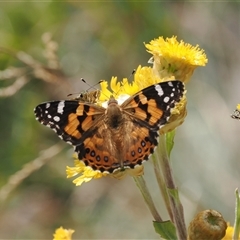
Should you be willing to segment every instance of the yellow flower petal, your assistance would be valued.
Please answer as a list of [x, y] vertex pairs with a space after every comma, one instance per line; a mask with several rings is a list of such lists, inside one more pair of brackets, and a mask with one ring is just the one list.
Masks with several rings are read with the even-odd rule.
[[101, 89], [101, 93], [99, 99], [99, 101], [103, 102], [104, 101], [108, 100], [112, 94], [108, 89], [108, 83], [107, 81], [103, 81], [101, 82], [100, 83]]
[[108, 101], [110, 97], [110, 96], [114, 96], [117, 99], [119, 96], [129, 94], [127, 95], [132, 95], [139, 91], [139, 88], [137, 84], [133, 82], [134, 83], [129, 83], [127, 79], [128, 78], [125, 78], [120, 82], [117, 81], [117, 77], [112, 77], [111, 81], [110, 82], [110, 90], [108, 89], [108, 85], [106, 81], [101, 82], [100, 84], [102, 89], [101, 90], [101, 95], [99, 99], [101, 101]]
[[53, 237], [53, 240], [70, 240], [72, 239], [72, 235], [74, 232], [74, 230], [70, 229], [64, 229], [63, 227], [59, 227], [61, 228], [56, 229], [55, 233], [53, 235], [54, 239]]
[[240, 111], [240, 104], [238, 104], [236, 108], [238, 108], [236, 109]]
[[231, 224], [227, 223], [228, 227], [227, 227], [225, 236], [221, 239], [224, 240], [231, 240], [233, 237], [234, 232], [234, 228], [231, 226], [229, 225]]
[[121, 83], [121, 87], [122, 85], [120, 93], [121, 94], [123, 95], [124, 94], [131, 95], [129, 96], [133, 95], [139, 91], [139, 87], [135, 81], [131, 83], [129, 83], [127, 78], [124, 78], [122, 82]]
[[138, 91], [139, 91], [151, 85], [158, 83], [162, 81], [159, 77], [153, 74], [153, 69], [150, 67], [144, 67], [138, 66], [138, 67], [134, 75], [134, 82], [138, 87]]
[[[67, 166], [66, 170], [67, 178], [73, 177], [79, 175], [81, 175], [74, 180], [73, 179], [73, 183], [78, 186], [85, 182], [88, 182], [93, 179], [104, 177], [108, 175], [108, 173], [102, 173], [98, 171], [94, 171], [91, 167], [85, 165], [83, 161], [77, 159], [76, 158], [74, 162], [75, 166], [73, 167], [71, 167]], [[74, 156], [75, 158], [77, 157], [75, 156]]]
[[134, 169], [126, 168], [124, 171], [118, 170], [110, 174], [111, 173], [106, 172], [94, 171], [91, 167], [87, 166], [86, 167], [83, 161], [76, 159], [77, 155], [74, 155], [75, 158], [74, 162], [75, 166], [73, 167], [68, 167], [68, 165], [66, 170], [67, 176], [67, 178], [73, 177], [79, 175], [81, 175], [72, 181], [77, 186], [79, 186], [86, 182], [93, 180], [91, 179], [95, 179], [103, 177], [110, 176], [117, 179], [121, 179], [127, 175], [134, 176], [139, 176], [143, 174], [143, 169], [144, 169], [142, 165], [136, 165]]

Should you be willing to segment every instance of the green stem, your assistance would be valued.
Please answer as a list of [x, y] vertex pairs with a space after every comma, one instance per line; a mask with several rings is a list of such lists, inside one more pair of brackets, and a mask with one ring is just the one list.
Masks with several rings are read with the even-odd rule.
[[169, 159], [166, 146], [166, 136], [164, 135], [160, 135], [159, 145], [157, 150], [156, 153], [157, 153], [163, 175], [164, 180], [166, 185], [166, 188], [168, 192], [170, 204], [172, 211], [173, 215], [173, 219], [176, 229], [178, 237], [178, 239], [184, 240], [187, 239], [187, 234], [182, 205], [179, 198], [177, 186], [175, 185], [173, 177]]
[[234, 229], [233, 240], [237, 240], [240, 238], [238, 238], [240, 230], [240, 198], [238, 189], [235, 190], [236, 198], [236, 203], [235, 214], [235, 218]]
[[154, 219], [158, 222], [162, 222], [162, 219], [157, 211], [151, 196], [146, 184], [145, 180], [144, 180], [143, 176], [139, 176], [137, 177], [133, 177], [140, 191], [141, 192], [144, 199], [151, 212]]
[[164, 181], [162, 173], [159, 162], [157, 159], [155, 154], [153, 154], [152, 157], [154, 168], [155, 174], [159, 188], [161, 193], [170, 218], [173, 223], [173, 215], [172, 210], [170, 205], [169, 196], [167, 190], [166, 185]]

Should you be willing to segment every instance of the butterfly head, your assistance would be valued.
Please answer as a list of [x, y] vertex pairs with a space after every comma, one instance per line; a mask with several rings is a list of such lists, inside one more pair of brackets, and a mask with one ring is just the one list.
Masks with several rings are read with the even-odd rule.
[[118, 102], [113, 95], [111, 95], [108, 101], [108, 106], [114, 105], [118, 105]]

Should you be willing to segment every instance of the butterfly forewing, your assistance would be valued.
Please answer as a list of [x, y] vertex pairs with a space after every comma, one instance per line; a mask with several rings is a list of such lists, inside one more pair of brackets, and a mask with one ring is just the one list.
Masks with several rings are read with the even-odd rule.
[[165, 124], [166, 124], [169, 118], [171, 113], [171, 109], [174, 108], [175, 104], [180, 101], [183, 95], [184, 91], [184, 86], [182, 82], [178, 81], [169, 81], [167, 82], [163, 82], [158, 84], [152, 85], [144, 89], [131, 97], [122, 104], [122, 108], [127, 111], [127, 113], [133, 115], [131, 116], [135, 118], [140, 120], [143, 124], [151, 129], [157, 130]]
[[105, 109], [100, 107], [96, 105], [80, 103], [79, 101], [71, 100], [66, 100], [62, 101], [55, 101], [43, 103], [37, 106], [34, 110], [37, 119], [40, 123], [49, 127], [55, 131], [61, 139], [73, 145], [79, 144], [83, 135], [90, 129], [95, 121], [103, 114]]

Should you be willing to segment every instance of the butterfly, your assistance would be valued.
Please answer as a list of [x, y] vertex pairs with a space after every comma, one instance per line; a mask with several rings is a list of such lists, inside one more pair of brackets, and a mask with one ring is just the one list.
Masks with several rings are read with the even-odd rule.
[[34, 110], [36, 118], [40, 123], [49, 127], [55, 131], [61, 139], [70, 144], [73, 145], [79, 159], [84, 162], [86, 166], [90, 166], [94, 170], [102, 172], [112, 173], [118, 170], [122, 171], [128, 168], [133, 168], [138, 165], [142, 165], [144, 161], [148, 160], [158, 143], [158, 133], [160, 128], [167, 124], [171, 114], [171, 111], [182, 98], [185, 90], [182, 82], [177, 80], [164, 82], [152, 85], [140, 91], [127, 99], [120, 106], [116, 99], [111, 95], [106, 108], [89, 102], [84, 102], [79, 99], [46, 102], [39, 105]]
[[231, 116], [233, 119], [236, 119], [240, 120], [240, 110], [237, 106], [237, 109], [235, 109]]
[[[91, 103], [97, 103], [99, 99], [101, 93], [99, 89], [92, 91], [88, 91], [82, 92], [75, 98], [72, 99], [74, 100], [79, 100], [80, 102]], [[73, 95], [71, 94], [67, 95], [69, 96]]]

